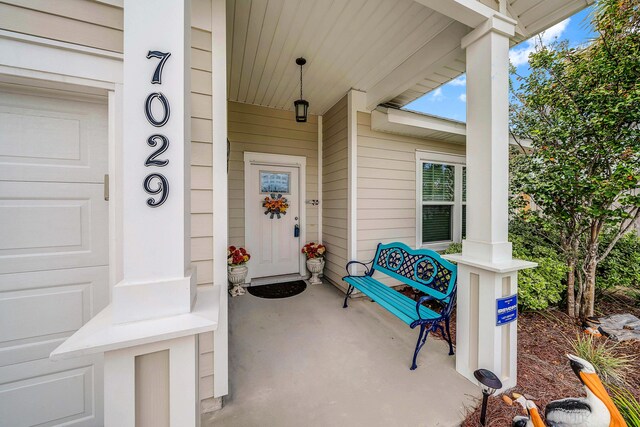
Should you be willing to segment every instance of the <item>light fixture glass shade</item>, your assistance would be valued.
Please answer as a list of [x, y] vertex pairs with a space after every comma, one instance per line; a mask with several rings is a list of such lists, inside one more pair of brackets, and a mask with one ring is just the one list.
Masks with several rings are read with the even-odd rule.
[[307, 121], [307, 117], [309, 104], [306, 100], [302, 99], [301, 99], [294, 101], [294, 105], [296, 117], [296, 122], [305, 122]]

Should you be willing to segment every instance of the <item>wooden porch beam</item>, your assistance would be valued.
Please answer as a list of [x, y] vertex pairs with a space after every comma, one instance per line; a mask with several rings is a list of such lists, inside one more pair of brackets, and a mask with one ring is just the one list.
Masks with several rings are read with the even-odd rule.
[[431, 9], [466, 25], [472, 28], [476, 27], [492, 16], [498, 13], [497, 11], [476, 0], [414, 0], [417, 2]]

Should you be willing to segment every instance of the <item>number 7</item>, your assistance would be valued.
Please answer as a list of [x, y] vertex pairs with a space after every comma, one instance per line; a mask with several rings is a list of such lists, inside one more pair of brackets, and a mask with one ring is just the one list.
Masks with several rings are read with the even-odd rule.
[[147, 55], [147, 59], [156, 58], [160, 59], [160, 61], [154, 72], [153, 77], [151, 81], [152, 84], [161, 84], [161, 80], [163, 68], [168, 58], [170, 57], [171, 53], [168, 52], [166, 53], [158, 51], [149, 51]]

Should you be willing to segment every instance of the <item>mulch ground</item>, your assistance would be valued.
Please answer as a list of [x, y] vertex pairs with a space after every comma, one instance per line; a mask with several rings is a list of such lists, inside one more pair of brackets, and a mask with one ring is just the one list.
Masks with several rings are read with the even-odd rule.
[[[519, 393], [534, 401], [543, 415], [545, 406], [551, 401], [563, 398], [584, 396], [583, 388], [571, 369], [565, 355], [571, 351], [571, 342], [577, 335], [584, 333], [577, 323], [563, 312], [556, 309], [550, 309], [545, 311], [520, 313], [518, 321], [518, 386], [509, 391]], [[640, 317], [640, 308], [638, 302], [619, 293], [608, 293], [597, 298], [596, 315], [601, 316], [619, 313], [630, 313]], [[512, 419], [517, 415], [525, 415], [518, 406], [509, 406], [499, 397], [490, 397], [487, 413], [487, 426], [502, 427], [511, 426]], [[629, 341], [617, 344], [615, 351], [621, 354], [636, 357], [627, 379], [627, 389], [640, 400], [640, 341]], [[480, 401], [475, 408], [469, 408], [469, 414], [461, 426], [465, 427], [476, 427], [480, 425]], [[455, 340], [455, 310], [451, 324], [452, 334]], [[597, 338], [613, 346], [615, 343], [604, 337]], [[408, 296], [412, 296], [409, 289], [401, 291]], [[439, 334], [435, 334], [438, 338], [442, 339]]]

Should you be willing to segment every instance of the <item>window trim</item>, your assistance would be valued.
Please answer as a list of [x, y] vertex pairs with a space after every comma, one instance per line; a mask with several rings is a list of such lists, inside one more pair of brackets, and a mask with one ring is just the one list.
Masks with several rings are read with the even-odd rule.
[[[462, 226], [462, 205], [468, 204], [462, 201], [462, 173], [463, 167], [466, 167], [466, 156], [453, 154], [448, 154], [424, 150], [416, 150], [416, 214], [416, 248], [426, 248], [434, 250], [446, 250], [450, 244], [456, 242], [461, 242]], [[453, 205], [452, 228], [452, 240], [429, 243], [422, 243], [422, 207], [424, 203], [422, 199], [422, 163], [434, 163], [445, 164], [454, 166], [454, 200], [453, 204], [449, 202], [429, 202], [425, 204], [432, 205], [442, 204], [449, 205]]]

